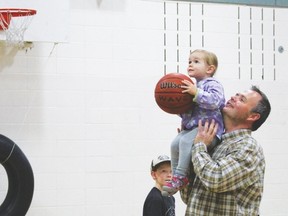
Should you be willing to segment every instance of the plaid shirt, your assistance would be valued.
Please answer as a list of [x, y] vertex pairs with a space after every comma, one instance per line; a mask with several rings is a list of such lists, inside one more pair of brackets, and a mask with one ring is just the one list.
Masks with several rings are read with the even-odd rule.
[[188, 186], [181, 190], [181, 198], [187, 205], [186, 216], [234, 216], [238, 216], [242, 215], [253, 216], [259, 214], [259, 207], [263, 191], [265, 165], [265, 161], [262, 148], [258, 145], [256, 141], [251, 135], [251, 131], [246, 129], [242, 129], [222, 135], [222, 142], [213, 151], [211, 158], [208, 153], [205, 144], [199, 143], [193, 145], [192, 154], [192, 160], [196, 177]]

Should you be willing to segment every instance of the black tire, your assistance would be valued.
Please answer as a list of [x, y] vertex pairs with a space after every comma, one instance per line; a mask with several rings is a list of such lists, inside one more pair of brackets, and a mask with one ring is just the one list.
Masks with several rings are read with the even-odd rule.
[[34, 177], [32, 169], [30, 164], [26, 157], [19, 147], [10, 139], [0, 134], [0, 159], [1, 163], [5, 169], [7, 174], [8, 180], [8, 189], [7, 194], [3, 202], [0, 207], [0, 216], [25, 216], [30, 206], [32, 200], [34, 189]]

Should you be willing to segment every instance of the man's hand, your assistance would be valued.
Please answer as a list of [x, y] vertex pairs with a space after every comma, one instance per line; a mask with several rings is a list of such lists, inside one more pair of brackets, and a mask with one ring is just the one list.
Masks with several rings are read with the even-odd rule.
[[203, 127], [202, 122], [202, 120], [199, 120], [198, 125], [198, 132], [195, 138], [194, 143], [198, 143], [200, 142], [204, 143], [207, 147], [211, 144], [213, 140], [216, 135], [217, 130], [218, 128], [218, 124], [216, 124], [214, 119], [213, 118], [211, 122], [210, 125], [208, 121], [206, 121]]

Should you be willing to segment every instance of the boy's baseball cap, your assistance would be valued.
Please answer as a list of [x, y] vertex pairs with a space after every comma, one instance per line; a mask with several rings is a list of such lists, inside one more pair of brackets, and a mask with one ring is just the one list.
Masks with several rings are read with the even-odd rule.
[[153, 159], [151, 163], [151, 171], [154, 171], [157, 165], [158, 165], [164, 162], [171, 162], [171, 160], [169, 156], [165, 155], [159, 155], [159, 156]]

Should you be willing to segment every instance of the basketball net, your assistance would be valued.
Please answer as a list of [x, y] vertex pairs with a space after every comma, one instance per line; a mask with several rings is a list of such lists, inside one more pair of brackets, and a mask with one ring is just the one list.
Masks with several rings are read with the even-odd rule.
[[6, 38], [6, 45], [20, 48], [24, 48], [25, 45], [24, 40], [24, 34], [31, 22], [36, 12], [35, 10], [25, 9], [0, 9], [0, 30], [4, 31]]

